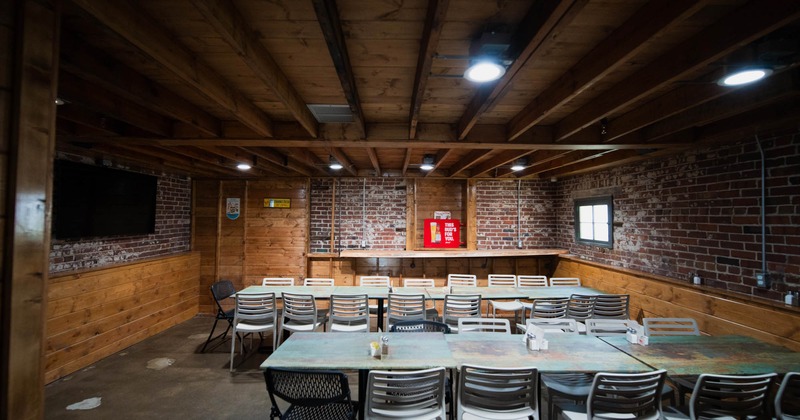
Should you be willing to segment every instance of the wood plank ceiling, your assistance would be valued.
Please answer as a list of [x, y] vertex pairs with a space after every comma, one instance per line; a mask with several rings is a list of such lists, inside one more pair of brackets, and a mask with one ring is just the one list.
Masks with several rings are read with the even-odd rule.
[[[202, 177], [325, 176], [432, 176], [437, 177], [558, 178], [670, 154], [698, 146], [797, 129], [800, 118], [797, 65], [800, 36], [800, 2], [792, 0], [666, 0], [654, 1], [632, 0], [232, 0], [65, 0], [63, 7], [59, 96], [67, 103], [57, 108], [58, 150]], [[508, 67], [498, 82], [480, 85], [462, 78], [484, 32], [507, 40], [500, 49]], [[714, 82], [727, 70], [756, 60], [768, 63], [775, 71], [768, 79], [747, 87], [721, 87]], [[325, 105], [325, 109], [343, 108], [351, 122], [319, 122], [307, 105]], [[435, 170], [426, 173], [418, 168], [426, 154], [435, 157]], [[523, 157], [525, 170], [512, 172], [509, 165]], [[326, 166], [332, 157], [345, 165], [337, 172]], [[239, 161], [254, 166], [245, 172], [234, 169]]]

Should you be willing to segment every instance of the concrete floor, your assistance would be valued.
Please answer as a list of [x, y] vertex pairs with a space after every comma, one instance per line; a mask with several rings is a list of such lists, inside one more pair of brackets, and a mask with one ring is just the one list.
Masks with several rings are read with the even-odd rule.
[[[188, 419], [268, 419], [270, 404], [263, 375], [258, 366], [269, 356], [266, 350], [246, 352], [244, 359], [236, 356], [237, 372], [232, 375], [229, 371], [230, 340], [212, 342], [204, 353], [199, 353], [213, 324], [213, 317], [196, 317], [46, 386], [45, 391], [45, 419]], [[92, 398], [100, 398], [100, 406], [87, 410], [70, 410], [66, 407]]]

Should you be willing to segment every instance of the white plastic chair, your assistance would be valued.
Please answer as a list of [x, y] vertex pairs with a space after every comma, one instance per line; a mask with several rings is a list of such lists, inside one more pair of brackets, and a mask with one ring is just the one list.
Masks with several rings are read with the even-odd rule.
[[550, 286], [581, 286], [581, 282], [579, 278], [554, 277], [550, 277]]
[[320, 315], [317, 309], [314, 297], [310, 294], [298, 294], [282, 292], [283, 308], [283, 314], [278, 336], [278, 342], [280, 343], [282, 339], [284, 330], [292, 332], [314, 332], [320, 325], [324, 327], [326, 322], [325, 315]]
[[587, 335], [596, 336], [626, 336], [628, 325], [630, 321], [621, 319], [589, 319], [585, 321]]
[[522, 288], [548, 287], [548, 281], [546, 276], [538, 275], [517, 275], [517, 287]]
[[[523, 306], [519, 299], [512, 301], [505, 301], [489, 300], [487, 307], [487, 317], [491, 308], [492, 317], [496, 317], [496, 312], [497, 310], [509, 312], [513, 312], [515, 322], [519, 313], [519, 312], [523, 310]], [[515, 275], [497, 274], [488, 274], [488, 288], [501, 287], [512, 288], [517, 287], [517, 280]]]
[[567, 318], [537, 318], [533, 319], [528, 319], [525, 325], [518, 324], [517, 326], [520, 331], [525, 332], [529, 329], [531, 325], [541, 328], [547, 333], [560, 333], [579, 334], [579, 331], [576, 320]]
[[[234, 368], [234, 353], [236, 342], [237, 334], [242, 332], [242, 341], [246, 335], [258, 332], [261, 338], [264, 332], [272, 331], [273, 339], [273, 350], [277, 349], [278, 341], [276, 337], [275, 331], [277, 323], [277, 311], [275, 293], [271, 292], [269, 293], [249, 294], [237, 293], [235, 300], [234, 317], [232, 327], [233, 330], [231, 344], [230, 363], [230, 371], [233, 372]], [[243, 353], [243, 345], [240, 340], [240, 354]]]
[[542, 299], [537, 299], [533, 302], [530, 316], [526, 319], [541, 318], [566, 318], [569, 305], [569, 298], [544, 298]]
[[430, 278], [404, 278], [403, 281], [403, 286], [406, 287], [432, 288], [435, 287], [435, 280]]
[[361, 276], [359, 279], [359, 286], [385, 287], [391, 287], [391, 281], [390, 277], [386, 276]]
[[696, 320], [692, 318], [644, 318], [643, 323], [645, 335], [650, 336], [682, 336], [686, 335], [693, 336], [698, 336], [700, 333]]
[[335, 286], [335, 281], [331, 278], [305, 278], [303, 286]]
[[367, 392], [364, 417], [368, 420], [403, 419], [446, 419], [445, 394], [445, 367], [439, 367], [430, 369], [410, 371], [387, 371], [373, 370], [368, 373]]
[[510, 324], [507, 319], [497, 318], [458, 318], [458, 333], [483, 332], [496, 332], [509, 334], [511, 333]]
[[262, 286], [294, 286], [294, 278], [274, 278], [266, 277], [262, 279]]
[[481, 295], [466, 295], [446, 294], [444, 301], [442, 321], [450, 326], [453, 333], [458, 333], [458, 320], [461, 318], [481, 318]]
[[369, 332], [370, 328], [370, 319], [368, 307], [368, 295], [364, 294], [358, 295], [335, 295], [331, 295], [328, 319], [328, 331], [333, 332]]
[[458, 412], [458, 419], [472, 418], [487, 419], [530, 419], [539, 420], [538, 395], [538, 370], [534, 367], [522, 367], [502, 368], [478, 366], [465, 363], [461, 367], [461, 373], [459, 377]]
[[463, 274], [448, 274], [447, 283], [447, 287], [458, 286], [473, 287], [477, 287], [477, 278], [475, 275]]
[[664, 415], [662, 408], [660, 391], [663, 386], [666, 375], [665, 369], [651, 372], [641, 373], [613, 373], [599, 372], [595, 376], [585, 405], [559, 406], [563, 417], [570, 420], [603, 419], [621, 419], [662, 420]]
[[411, 320], [426, 320], [425, 294], [406, 294], [390, 293], [388, 296], [386, 310], [384, 331], [389, 331], [392, 325], [397, 322]]

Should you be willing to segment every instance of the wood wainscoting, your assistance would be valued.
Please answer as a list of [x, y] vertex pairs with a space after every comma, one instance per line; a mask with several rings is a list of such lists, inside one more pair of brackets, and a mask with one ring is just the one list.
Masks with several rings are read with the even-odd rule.
[[199, 309], [199, 283], [200, 253], [188, 253], [148, 261], [121, 265], [97, 270], [72, 273], [53, 277], [48, 282], [45, 359], [45, 382], [49, 383], [195, 316]]
[[554, 276], [561, 277], [579, 277], [583, 285], [601, 290], [608, 293], [630, 294], [630, 318], [640, 320], [645, 317], [690, 317], [696, 319], [702, 332], [712, 335], [736, 334], [754, 337], [760, 340], [800, 351], [800, 308], [781, 305], [771, 301], [749, 298], [728, 292], [678, 281], [673, 279], [587, 261], [571, 256], [559, 256]]

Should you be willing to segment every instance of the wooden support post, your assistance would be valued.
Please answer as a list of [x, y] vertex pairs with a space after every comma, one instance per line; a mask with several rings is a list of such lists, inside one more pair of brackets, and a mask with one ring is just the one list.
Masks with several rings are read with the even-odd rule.
[[467, 247], [468, 250], [477, 250], [477, 195], [476, 190], [477, 180], [470, 178], [467, 183], [466, 193], [467, 199]]
[[47, 292], [48, 263], [50, 244], [50, 212], [52, 192], [51, 181], [55, 139], [55, 102], [57, 87], [60, 2], [26, 0], [0, 2], [0, 168], [3, 172], [0, 188], [6, 193], [0, 205], [0, 227], [3, 231], [2, 254], [2, 288], [0, 308], [2, 324], [0, 396], [0, 419], [40, 419], [44, 417], [44, 371], [43, 356]]

